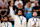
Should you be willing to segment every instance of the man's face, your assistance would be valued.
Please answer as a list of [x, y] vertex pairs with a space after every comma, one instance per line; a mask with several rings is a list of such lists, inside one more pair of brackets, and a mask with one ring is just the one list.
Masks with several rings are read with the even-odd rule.
[[31, 4], [29, 3], [27, 5], [29, 8]]
[[20, 9], [18, 12], [19, 17], [21, 14], [22, 16], [22, 11]]
[[36, 17], [37, 15], [36, 11], [35, 13], [34, 11], [33, 16]]
[[8, 20], [7, 17], [4, 17], [4, 21], [7, 21]]
[[19, 6], [22, 7], [22, 5], [23, 4], [19, 3]]

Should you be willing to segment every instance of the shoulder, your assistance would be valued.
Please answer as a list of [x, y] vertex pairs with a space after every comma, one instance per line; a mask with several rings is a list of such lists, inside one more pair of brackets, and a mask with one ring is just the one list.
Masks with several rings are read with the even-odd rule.
[[25, 20], [27, 19], [23, 16], [23, 17]]
[[10, 25], [12, 25], [12, 23], [10, 22], [7, 23]]
[[4, 23], [3, 21], [2, 23]]
[[34, 18], [30, 18], [30, 20], [32, 19]]
[[3, 25], [5, 23], [3, 22], [0, 24]]
[[39, 19], [38, 17], [37, 19]]
[[32, 21], [33, 19], [34, 18], [30, 18], [29, 21]]
[[12, 22], [7, 22], [10, 23]]

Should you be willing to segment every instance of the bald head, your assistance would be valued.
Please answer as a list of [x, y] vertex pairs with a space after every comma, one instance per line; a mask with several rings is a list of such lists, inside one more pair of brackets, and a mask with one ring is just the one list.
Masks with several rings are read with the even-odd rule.
[[37, 12], [33, 12], [33, 16], [36, 17], [38, 15]]

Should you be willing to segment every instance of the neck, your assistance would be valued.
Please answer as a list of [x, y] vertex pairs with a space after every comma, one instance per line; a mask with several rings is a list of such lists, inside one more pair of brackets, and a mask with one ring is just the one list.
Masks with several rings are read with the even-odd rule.
[[20, 16], [24, 16], [22, 15], [17, 15]]
[[34, 18], [36, 18], [35, 16]]
[[14, 6], [9, 6], [12, 7]]
[[7, 22], [6, 20], [5, 22]]

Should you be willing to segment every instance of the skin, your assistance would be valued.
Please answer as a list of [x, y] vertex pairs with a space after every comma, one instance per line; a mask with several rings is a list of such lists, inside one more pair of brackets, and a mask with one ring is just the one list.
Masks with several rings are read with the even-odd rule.
[[14, 4], [13, 0], [11, 3], [10, 1], [10, 5], [12, 8]]
[[8, 20], [8, 18], [6, 17], [4, 17], [4, 22], [7, 22]]
[[11, 17], [10, 16], [9, 21], [12, 21], [13, 18]]
[[[36, 18], [38, 14], [35, 12], [34, 11], [33, 16]], [[36, 24], [33, 25], [33, 26], [34, 27]]]
[[21, 10], [19, 10], [18, 13], [19, 16], [23, 14]]
[[20, 4], [19, 2], [19, 8], [18, 6], [19, 10], [22, 6], [21, 2]]
[[[28, 2], [27, 6], [30, 10], [31, 5], [30, 2]], [[25, 11], [28, 12], [33, 12], [31, 11]]]
[[31, 4], [29, 2], [27, 5], [29, 9], [31, 5]]
[[18, 1], [20, 0], [16, 0]]
[[[18, 16], [21, 16], [22, 15], [22, 11], [20, 9], [18, 12]], [[12, 18], [12, 17], [9, 18], [11, 22]]]
[[38, 14], [35, 12], [33, 14], [34, 17], [37, 17]]

